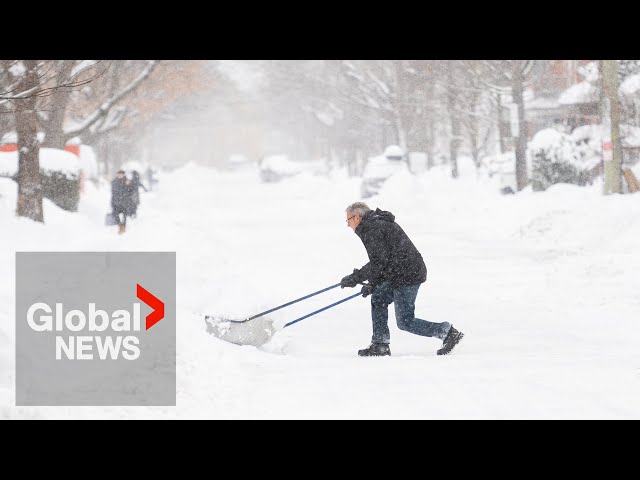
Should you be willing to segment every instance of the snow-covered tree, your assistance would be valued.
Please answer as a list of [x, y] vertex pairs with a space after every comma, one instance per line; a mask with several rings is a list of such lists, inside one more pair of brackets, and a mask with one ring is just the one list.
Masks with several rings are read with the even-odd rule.
[[62, 149], [69, 139], [80, 136], [85, 143], [92, 143], [90, 137], [117, 127], [127, 115], [128, 111], [126, 105], [122, 105], [125, 98], [133, 93], [151, 74], [158, 64], [158, 60], [138, 61], [90, 61], [66, 60], [57, 62], [58, 76], [64, 78], [70, 75], [84, 77], [94, 75], [97, 79], [92, 85], [82, 89], [57, 89], [47, 102], [43, 102], [42, 110], [50, 113], [42, 116], [41, 124], [45, 135], [44, 146]]
[[9, 72], [11, 87], [5, 94], [13, 95], [12, 103], [14, 107], [18, 149], [18, 192], [16, 214], [44, 223], [42, 204], [42, 186], [39, 165], [39, 144], [37, 136], [36, 97], [40, 84], [40, 77], [38, 71], [38, 62], [34, 60], [26, 60], [18, 62], [11, 62], [5, 61], [5, 70]]
[[464, 67], [462, 77], [463, 81], [460, 86], [458, 113], [469, 149], [470, 154], [477, 168], [481, 167], [482, 157], [488, 153], [490, 141], [496, 129], [495, 117], [498, 113], [497, 96], [490, 91], [482, 80], [481, 76], [483, 72], [481, 61], [477, 60], [462, 61]]
[[18, 170], [17, 175], [18, 195], [16, 212], [18, 216], [24, 216], [40, 222], [44, 221], [42, 207], [42, 183], [39, 160], [40, 144], [38, 136], [40, 125], [39, 115], [44, 109], [43, 105], [49, 100], [55, 105], [60, 105], [61, 92], [72, 91], [94, 81], [100, 74], [95, 72], [84, 75], [87, 69], [83, 66], [78, 66], [66, 61], [8, 60], [1, 60], [0, 65], [0, 107], [6, 113], [13, 113], [18, 149]]
[[511, 95], [512, 103], [516, 105], [517, 113], [517, 121], [518, 129], [515, 141], [515, 153], [516, 163], [515, 167], [517, 184], [517, 189], [522, 190], [528, 183], [526, 155], [527, 145], [527, 126], [525, 120], [524, 92], [527, 80], [535, 64], [535, 60], [482, 60], [484, 81], [489, 88], [498, 93]]

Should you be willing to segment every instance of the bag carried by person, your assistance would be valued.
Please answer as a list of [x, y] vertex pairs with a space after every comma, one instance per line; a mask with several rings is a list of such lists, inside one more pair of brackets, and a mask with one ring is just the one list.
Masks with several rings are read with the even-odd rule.
[[119, 222], [116, 216], [111, 212], [110, 212], [106, 214], [105, 221], [105, 225], [109, 226], [113, 225], [117, 225], [120, 223]]

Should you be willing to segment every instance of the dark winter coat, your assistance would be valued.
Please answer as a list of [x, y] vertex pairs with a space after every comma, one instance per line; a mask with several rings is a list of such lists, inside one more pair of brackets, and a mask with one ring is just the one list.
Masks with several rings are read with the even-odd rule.
[[132, 216], [136, 214], [137, 207], [138, 203], [136, 202], [137, 198], [137, 188], [135, 188], [133, 180], [129, 180], [128, 182], [125, 182], [126, 196], [126, 212], [128, 216]]
[[130, 184], [131, 190], [131, 197], [132, 209], [135, 214], [137, 207], [140, 203], [139, 188], [143, 188], [146, 192], [147, 191], [146, 187], [141, 183], [139, 173], [133, 170], [132, 177]]
[[117, 178], [112, 181], [112, 193], [111, 204], [114, 209], [118, 208], [122, 209], [126, 209], [129, 201], [129, 189], [127, 185], [125, 185], [125, 178], [121, 179]]
[[390, 212], [378, 209], [374, 211], [369, 211], [365, 213], [355, 231], [364, 244], [370, 261], [359, 270], [355, 269], [354, 273], [359, 282], [367, 280], [375, 286], [385, 281], [389, 281], [394, 288], [419, 284], [426, 281], [427, 269], [422, 256], [405, 232], [395, 221], [395, 216]]

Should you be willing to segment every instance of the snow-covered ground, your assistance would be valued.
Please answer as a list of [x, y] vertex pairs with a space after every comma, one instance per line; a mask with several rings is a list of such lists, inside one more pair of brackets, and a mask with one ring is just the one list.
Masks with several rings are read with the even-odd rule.
[[[126, 234], [118, 237], [117, 228], [103, 226], [109, 203], [109, 190], [88, 185], [77, 214], [65, 212], [45, 200], [45, 225], [14, 216], [16, 187], [12, 180], [0, 179], [0, 418], [205, 418], [540, 419], [640, 419], [640, 194], [603, 196], [601, 183], [586, 188], [558, 184], [542, 194], [528, 189], [516, 195], [501, 196], [494, 181], [478, 177], [466, 164], [461, 165], [462, 177], [454, 182], [445, 170], [432, 170], [416, 178], [405, 174], [391, 179], [368, 205], [391, 211], [422, 253], [428, 266], [428, 279], [418, 294], [416, 315], [427, 320], [451, 322], [467, 335], [449, 356], [436, 356], [441, 341], [399, 331], [390, 307], [391, 357], [359, 358], [356, 352], [369, 344], [371, 332], [369, 299], [356, 298], [282, 330], [263, 348], [228, 344], [206, 333], [202, 314], [246, 317], [333, 284], [368, 260], [361, 242], [345, 222], [345, 206], [359, 199], [360, 179], [299, 176], [274, 184], [261, 184], [256, 171], [229, 173], [189, 164], [161, 178], [154, 192], [142, 193], [138, 218], [131, 221]], [[16, 251], [177, 251], [177, 407], [15, 407], [15, 255]], [[338, 288], [269, 315], [280, 325], [358, 291]]]

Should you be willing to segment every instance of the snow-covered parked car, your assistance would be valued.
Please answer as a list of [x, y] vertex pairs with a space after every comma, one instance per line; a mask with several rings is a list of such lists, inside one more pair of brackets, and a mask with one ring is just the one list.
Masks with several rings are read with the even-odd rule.
[[301, 170], [300, 166], [296, 163], [291, 161], [287, 155], [280, 154], [278, 155], [267, 155], [259, 162], [259, 171], [260, 179], [264, 182], [276, 182], [288, 177], [298, 174]]
[[303, 173], [307, 173], [313, 175], [326, 175], [328, 167], [325, 161], [291, 161], [288, 156], [283, 154], [276, 155], [266, 155], [259, 163], [259, 171], [260, 179], [264, 182], [277, 182], [285, 178], [294, 176]]
[[241, 154], [232, 154], [228, 157], [223, 169], [230, 171], [239, 171], [255, 169], [256, 163], [248, 159], [245, 155]]
[[404, 152], [402, 148], [396, 145], [390, 145], [385, 150], [383, 154], [379, 156], [369, 158], [364, 170], [361, 187], [361, 194], [362, 198], [367, 198], [377, 194], [386, 180], [393, 175], [406, 167], [406, 163], [404, 160]]

